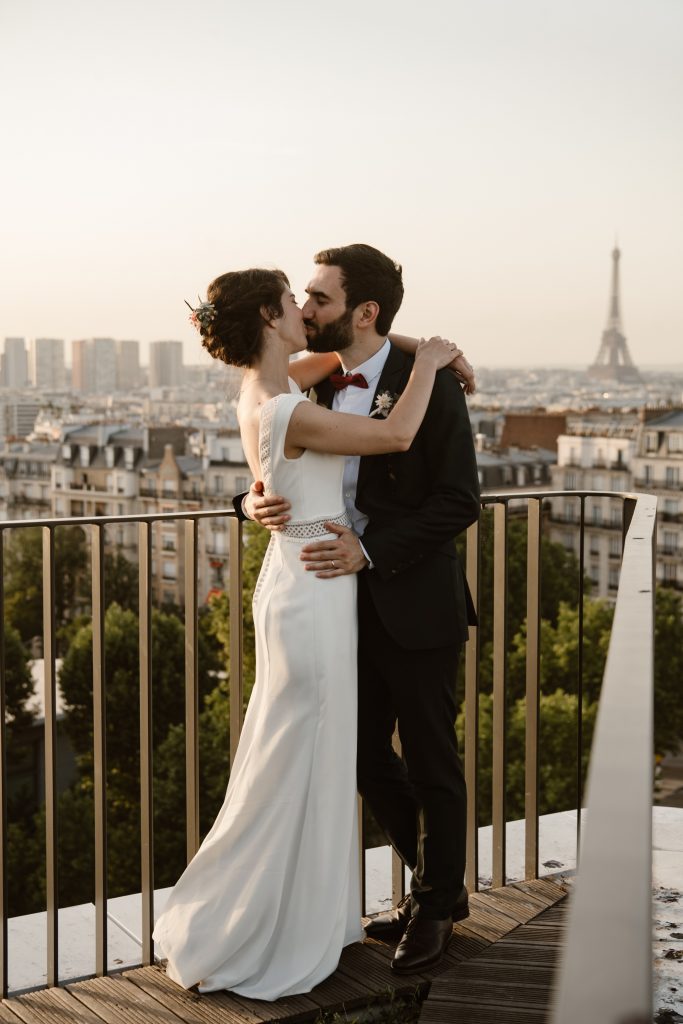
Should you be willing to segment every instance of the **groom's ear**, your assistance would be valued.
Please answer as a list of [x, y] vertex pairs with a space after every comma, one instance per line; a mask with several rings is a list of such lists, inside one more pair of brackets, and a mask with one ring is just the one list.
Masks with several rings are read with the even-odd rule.
[[373, 327], [376, 323], [380, 309], [379, 304], [371, 300], [360, 304], [355, 311], [355, 326], [361, 329], [365, 329], [369, 327]]

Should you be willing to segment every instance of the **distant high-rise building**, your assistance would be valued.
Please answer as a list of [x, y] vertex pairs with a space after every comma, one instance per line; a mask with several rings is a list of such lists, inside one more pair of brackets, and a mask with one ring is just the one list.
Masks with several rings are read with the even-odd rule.
[[117, 390], [126, 392], [137, 388], [140, 384], [139, 342], [134, 340], [121, 340], [116, 342], [117, 372]]
[[9, 438], [25, 438], [31, 433], [40, 410], [39, 402], [20, 395], [4, 392], [0, 398], [0, 439]]
[[89, 392], [93, 390], [92, 383], [92, 376], [93, 372], [91, 351], [87, 340], [77, 340], [72, 342], [72, 389], [78, 391]]
[[150, 343], [149, 383], [151, 388], [180, 386], [183, 382], [183, 358], [182, 341], [158, 341]]
[[601, 345], [596, 360], [588, 369], [587, 376], [591, 379], [619, 382], [639, 382], [641, 378], [639, 373], [632, 361], [623, 332], [621, 321], [619, 283], [619, 269], [620, 251], [616, 245], [612, 253], [612, 278], [610, 304], [607, 324], [602, 336]]
[[117, 357], [115, 340], [110, 338], [94, 338], [72, 342], [72, 386], [75, 390], [92, 393], [111, 394], [117, 389]]
[[4, 386], [10, 388], [24, 388], [29, 382], [27, 353], [24, 338], [5, 338], [4, 347], [4, 353], [2, 358], [1, 379]]
[[65, 388], [65, 368], [64, 343], [63, 339], [37, 338], [30, 343], [30, 375], [32, 384], [37, 387], [60, 389]]

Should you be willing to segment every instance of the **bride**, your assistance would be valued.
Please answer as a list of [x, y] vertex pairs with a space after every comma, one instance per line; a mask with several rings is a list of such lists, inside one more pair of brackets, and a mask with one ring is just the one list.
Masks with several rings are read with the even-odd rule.
[[286, 494], [292, 502], [290, 522], [272, 537], [255, 591], [256, 678], [223, 806], [201, 847], [173, 889], [153, 934], [168, 960], [167, 975], [186, 988], [198, 985], [201, 992], [227, 988], [247, 997], [269, 1000], [311, 990], [336, 969], [343, 946], [362, 938], [356, 804], [356, 575], [323, 580], [305, 571], [298, 555], [304, 542], [327, 536], [326, 521], [348, 525], [342, 493], [343, 456], [404, 451], [410, 446], [425, 413], [436, 373], [459, 354], [455, 345], [437, 338], [417, 343], [414, 365], [407, 388], [385, 419], [331, 412], [310, 402], [296, 385], [309, 386], [338, 365], [335, 355], [313, 356], [290, 365], [290, 356], [307, 348], [302, 314], [283, 272], [254, 269], [221, 275], [208, 288], [208, 301], [192, 312], [206, 348], [215, 357], [245, 369], [238, 409], [242, 443], [253, 477], [264, 482], [266, 493]]

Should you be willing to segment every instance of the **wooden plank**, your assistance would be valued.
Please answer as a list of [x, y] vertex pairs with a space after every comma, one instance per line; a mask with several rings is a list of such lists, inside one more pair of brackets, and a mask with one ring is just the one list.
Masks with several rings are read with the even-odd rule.
[[546, 926], [534, 926], [530, 924], [525, 926], [520, 926], [520, 934], [510, 933], [500, 945], [505, 949], [505, 944], [516, 945], [514, 944], [548, 946], [561, 946], [564, 931], [558, 923]]
[[525, 923], [548, 907], [547, 905], [531, 895], [510, 887], [493, 890], [487, 896], [492, 905], [500, 909], [520, 922]]
[[95, 978], [67, 985], [67, 990], [108, 1024], [154, 1024], [177, 1024], [184, 1019], [167, 1006], [159, 1002], [133, 983], [119, 974], [107, 977]]
[[547, 906], [553, 905], [566, 896], [569, 890], [560, 884], [543, 879], [536, 879], [527, 881], [520, 881], [512, 883], [510, 887], [515, 888], [531, 895], [540, 901], [545, 902]]
[[[549, 996], [545, 987], [501, 984], [494, 978], [490, 978], [488, 982], [484, 980], [477, 981], [460, 978], [455, 992], [449, 990], [449, 986], [443, 984], [435, 987], [433, 998], [456, 1004], [479, 1006], [490, 1005], [495, 1006], [514, 1005], [534, 1008], [547, 1005]], [[547, 980], [550, 981], [550, 973]]]
[[493, 905], [491, 900], [479, 905], [476, 901], [471, 905], [470, 916], [463, 922], [467, 927], [467, 922], [471, 920], [477, 922], [486, 924], [497, 932], [501, 936], [506, 934], [512, 929], [517, 927], [519, 923], [516, 919]]
[[[458, 971], [458, 978], [470, 980], [481, 980], [485, 982], [493, 980], [497, 983], [522, 984], [526, 986], [546, 987], [548, 983], [548, 978], [552, 968], [533, 965], [508, 964], [497, 960], [485, 960], [476, 959], [460, 965]], [[430, 994], [436, 990], [437, 982], [439, 986], [449, 983], [443, 977], [436, 980]]]
[[397, 974], [392, 971], [386, 959], [369, 947], [361, 944], [354, 944], [344, 948], [340, 961], [339, 969], [342, 973], [354, 979], [362, 977], [375, 992], [387, 991], [406, 992], [411, 991], [418, 987], [426, 987], [428, 983], [426, 977], [421, 974]]
[[80, 1003], [63, 988], [53, 987], [12, 998], [8, 1002], [13, 1013], [25, 1024], [85, 1024], [102, 1024], [101, 1019]]
[[[481, 954], [470, 961], [458, 965], [434, 980], [420, 1012], [419, 1024], [434, 1024], [447, 1021], [452, 1024], [462, 1021], [468, 1024], [509, 1024], [547, 1020], [556, 965], [561, 951], [566, 914], [553, 903], [528, 923], [517, 925], [506, 937], [491, 945]], [[541, 899], [548, 900], [559, 892], [561, 900], [564, 895], [558, 886], [550, 891], [544, 885], [540, 889]]]
[[489, 948], [490, 943], [486, 940], [468, 933], [458, 925], [454, 928], [454, 934], [452, 939], [446, 952], [446, 956], [453, 960], [460, 962], [468, 960], [479, 955]]
[[423, 1006], [419, 1019], [419, 1024], [531, 1024], [548, 1021], [548, 1015], [546, 1009], [539, 1009], [508, 1007], [475, 1007], [469, 1006], [459, 1007], [452, 1003], [428, 1000]]
[[458, 932], [466, 936], [484, 941], [489, 945], [494, 942], [501, 939], [503, 934], [499, 930], [483, 920], [479, 919], [472, 915], [463, 922], [458, 922], [457, 928]]
[[284, 997], [274, 1001], [256, 1000], [230, 991], [229, 996], [234, 1002], [236, 1008], [240, 1007], [257, 1017], [262, 1024], [269, 1024], [276, 1021], [282, 1024], [297, 1024], [315, 1017], [319, 1012], [319, 1007], [305, 996], [299, 995]]
[[239, 1004], [235, 1004], [229, 993], [221, 992], [201, 995], [195, 990], [187, 990], [171, 980], [160, 966], [155, 965], [124, 972], [124, 977], [147, 993], [190, 1024], [260, 1024], [261, 1018], [251, 1014]]
[[320, 1009], [324, 1009], [328, 1013], [336, 1013], [366, 1005], [369, 1000], [376, 996], [358, 979], [354, 979], [337, 970], [336, 972], [312, 990], [307, 995], [309, 999], [315, 1002]]
[[13, 1012], [12, 1007], [14, 1000], [4, 1000], [0, 1002], [0, 1020], [1, 1024], [18, 1024], [21, 1019]]

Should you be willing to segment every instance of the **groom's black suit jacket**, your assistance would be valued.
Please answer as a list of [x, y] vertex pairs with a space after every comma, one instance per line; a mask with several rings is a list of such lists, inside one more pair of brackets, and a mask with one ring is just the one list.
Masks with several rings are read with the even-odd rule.
[[[453, 540], [478, 518], [480, 509], [478, 475], [472, 434], [464, 393], [452, 373], [444, 369], [437, 374], [428, 409], [410, 449], [405, 452], [361, 457], [355, 506], [370, 519], [361, 541], [374, 567], [363, 571], [379, 617], [396, 644], [410, 650], [436, 648], [467, 641], [468, 625], [476, 622], [473, 605]], [[392, 346], [374, 394], [388, 393], [393, 398], [398, 397], [407, 384], [414, 358]], [[331, 407], [334, 390], [326, 380], [315, 388], [318, 402]]]

